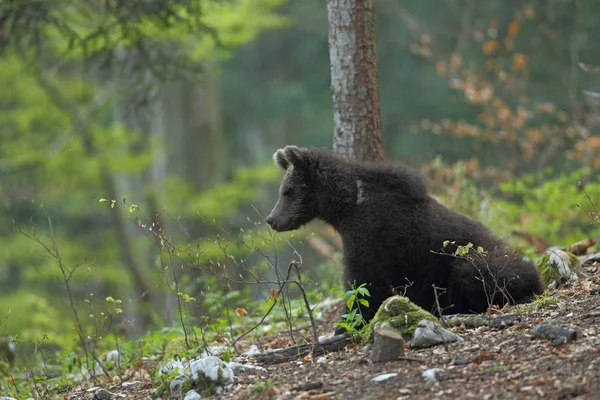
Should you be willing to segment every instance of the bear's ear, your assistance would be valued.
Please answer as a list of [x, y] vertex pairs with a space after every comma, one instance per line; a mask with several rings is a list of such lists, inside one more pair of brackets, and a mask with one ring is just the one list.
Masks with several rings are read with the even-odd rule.
[[289, 165], [289, 164], [284, 155], [284, 150], [282, 149], [278, 149], [273, 155], [273, 159], [275, 163], [275, 165], [282, 169], [284, 171], [288, 169]]
[[309, 164], [309, 160], [305, 150], [293, 145], [288, 145], [283, 149], [283, 153], [284, 157], [288, 162], [288, 163], [292, 165], [296, 168], [301, 169], [307, 167]]

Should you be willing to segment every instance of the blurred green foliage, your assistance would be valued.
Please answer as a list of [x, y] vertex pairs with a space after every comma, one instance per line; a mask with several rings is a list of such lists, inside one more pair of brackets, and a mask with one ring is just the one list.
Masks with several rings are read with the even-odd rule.
[[497, 201], [497, 207], [505, 210], [505, 216], [504, 223], [526, 232], [542, 236], [551, 244], [563, 246], [569, 245], [588, 237], [596, 237], [598, 230], [598, 226], [593, 215], [600, 203], [600, 182], [595, 181], [582, 185], [582, 180], [591, 173], [587, 168], [569, 173], [563, 173], [554, 178], [542, 181], [538, 175], [529, 175], [501, 184], [500, 189], [502, 194], [510, 196], [510, 200]]
[[[135, 217], [122, 208], [104, 208], [97, 200], [102, 197], [131, 195], [143, 210], [148, 210], [145, 192], [153, 182], [146, 181], [132, 193], [109, 193], [120, 187], [120, 180], [147, 174], [155, 162], [157, 143], [149, 143], [146, 151], [131, 151], [147, 138], [147, 134], [113, 117], [121, 91], [106, 92], [108, 82], [102, 74], [90, 73], [89, 66], [117, 55], [119, 51], [138, 51], [147, 45], [151, 63], [165, 64], [167, 60], [158, 58], [162, 45], [175, 58], [198, 70], [203, 60], [224, 57], [234, 48], [256, 37], [262, 30], [285, 26], [285, 19], [273, 12], [284, 3], [280, 0], [245, 0], [221, 2], [191, 0], [156, 2], [128, 2], [118, 5], [110, 1], [21, 2], [7, 1], [0, 4], [0, 17], [4, 23], [0, 43], [1, 54], [0, 99], [0, 234], [6, 247], [0, 256], [0, 294], [2, 334], [17, 334], [26, 343], [34, 343], [45, 336], [45, 343], [72, 348], [75, 324], [57, 259], [46, 252], [37, 240], [50, 247], [56, 244], [61, 262], [72, 274], [70, 284], [76, 307], [84, 317], [93, 303], [83, 301], [94, 293], [106, 293], [126, 300], [125, 313], [131, 320], [144, 309], [138, 303], [140, 294], [131, 294], [135, 279], [125, 267], [124, 251], [131, 251], [156, 300], [167, 295], [159, 258], [145, 260], [144, 252], [160, 252], [144, 234], [130, 234], [135, 227]], [[173, 219], [180, 218], [184, 225], [201, 218], [220, 225], [229, 222], [238, 209], [260, 199], [264, 194], [264, 185], [279, 179], [276, 169], [270, 165], [237, 169], [230, 180], [200, 193], [177, 176], [169, 176], [159, 209], [166, 208]], [[222, 248], [210, 236], [219, 230], [208, 227], [204, 232], [208, 238], [201, 240], [203, 258], [194, 260], [199, 263], [226, 258]], [[236, 244], [227, 251], [239, 257], [253, 250]], [[82, 317], [84, 328], [92, 330], [99, 321]], [[115, 227], [115, 212], [130, 226]], [[152, 71], [153, 65], [145, 65], [137, 74]], [[180, 244], [184, 243], [173, 228], [173, 240]], [[123, 234], [129, 237], [129, 244], [122, 243]], [[53, 231], [49, 230], [48, 217], [52, 221]], [[252, 235], [253, 223], [246, 235]]]

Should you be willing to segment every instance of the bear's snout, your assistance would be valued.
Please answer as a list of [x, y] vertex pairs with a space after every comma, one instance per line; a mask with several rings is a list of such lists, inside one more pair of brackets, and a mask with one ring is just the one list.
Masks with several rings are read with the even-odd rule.
[[271, 215], [270, 215], [266, 217], [265, 220], [266, 223], [271, 226], [273, 225], [274, 219]]
[[276, 217], [271, 214], [269, 214], [265, 219], [265, 221], [271, 228], [272, 229], [278, 232], [289, 230], [290, 222], [289, 220], [280, 217]]

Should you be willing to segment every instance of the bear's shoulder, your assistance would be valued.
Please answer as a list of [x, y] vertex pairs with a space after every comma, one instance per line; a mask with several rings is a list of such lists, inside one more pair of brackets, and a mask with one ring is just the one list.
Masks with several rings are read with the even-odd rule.
[[424, 200], [428, 198], [427, 182], [424, 176], [418, 170], [402, 164], [389, 162], [381, 163], [369, 163], [364, 165], [364, 176], [374, 185], [384, 190], [396, 192], [400, 193], [405, 196], [418, 200]]
[[307, 149], [307, 156], [312, 162], [313, 167], [325, 172], [327, 176], [334, 176], [337, 181], [359, 180], [368, 185], [373, 189], [384, 191], [392, 191], [396, 192], [404, 197], [408, 197], [416, 200], [424, 200], [428, 198], [427, 183], [426, 179], [419, 171], [404, 164], [386, 161], [382, 162], [365, 162], [349, 161], [335, 154], [325, 150], [319, 149]]

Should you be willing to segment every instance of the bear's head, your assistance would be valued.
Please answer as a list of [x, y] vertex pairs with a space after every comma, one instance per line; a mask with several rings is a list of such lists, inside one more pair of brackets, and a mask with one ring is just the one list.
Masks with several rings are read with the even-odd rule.
[[273, 229], [280, 232], [294, 230], [309, 222], [317, 216], [317, 169], [310, 150], [299, 148], [295, 146], [288, 146], [278, 150], [273, 155], [274, 163], [285, 172], [279, 191], [278, 199], [273, 209], [265, 220]]

